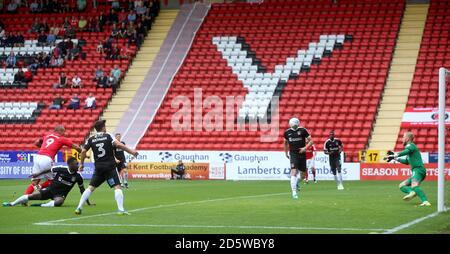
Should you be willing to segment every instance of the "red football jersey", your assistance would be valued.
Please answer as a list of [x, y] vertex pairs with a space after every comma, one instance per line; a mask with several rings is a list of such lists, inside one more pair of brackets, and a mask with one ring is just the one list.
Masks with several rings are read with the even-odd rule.
[[310, 159], [313, 158], [313, 152], [317, 150], [316, 149], [314, 145], [312, 146], [310, 146], [306, 151], [306, 159]]
[[52, 132], [47, 134], [43, 136], [43, 142], [39, 151], [38, 154], [43, 155], [45, 155], [53, 159], [58, 152], [61, 148], [61, 147], [65, 145], [69, 147], [73, 146], [73, 142], [69, 139], [65, 137], [64, 137], [57, 133]]

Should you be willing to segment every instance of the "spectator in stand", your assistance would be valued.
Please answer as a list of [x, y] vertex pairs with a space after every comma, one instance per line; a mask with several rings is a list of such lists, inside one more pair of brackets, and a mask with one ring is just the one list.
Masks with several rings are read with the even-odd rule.
[[75, 27], [77, 26], [79, 21], [78, 20], [75, 16], [72, 16], [70, 20], [70, 25], [71, 27]]
[[86, 6], [87, 5], [86, 0], [77, 0], [77, 8], [79, 12], [80, 10], [80, 12], [85, 10]]
[[66, 29], [71, 26], [71, 25], [70, 21], [68, 17], [67, 16], [64, 20], [63, 24], [63, 28]]
[[88, 109], [95, 109], [96, 107], [96, 99], [91, 92], [85, 100], [85, 107], [83, 108]]
[[65, 38], [67, 38], [72, 39], [76, 37], [76, 32], [73, 26], [69, 26], [65, 31]]
[[88, 26], [87, 31], [92, 32], [99, 32], [101, 31], [100, 26], [97, 19], [90, 17], [88, 20]]
[[119, 21], [119, 19], [117, 14], [116, 11], [112, 10], [111, 9], [108, 17], [108, 22], [111, 24], [120, 22]]
[[104, 73], [102, 69], [102, 66], [98, 66], [95, 72], [95, 76], [93, 80], [93, 81], [97, 81], [98, 82], [104, 75]]
[[46, 41], [47, 45], [52, 46], [54, 46], [56, 42], [56, 35], [54, 33], [53, 27], [51, 30], [50, 28], [50, 32], [47, 36], [47, 40]]
[[28, 69], [29, 70], [30, 70], [33, 75], [36, 75], [37, 74], [38, 66], [39, 68], [39, 63], [37, 59], [35, 58], [34, 58], [32, 63], [27, 67]]
[[0, 28], [0, 38], [4, 36], [5, 35], [5, 31], [1, 26]]
[[27, 69], [24, 73], [24, 81], [27, 83], [32, 81], [32, 79], [33, 75], [31, 71]]
[[127, 43], [126, 42], [126, 46], [121, 48], [120, 53], [120, 59], [131, 59], [134, 55], [133, 50], [131, 49], [129, 44]]
[[123, 22], [122, 21], [119, 31], [119, 37], [122, 38], [127, 38], [127, 28], [125, 23]]
[[112, 37], [117, 39], [119, 35], [119, 29], [116, 24], [117, 23], [113, 23], [111, 30], [111, 37]]
[[121, 22], [122, 23], [127, 21], [128, 14], [125, 9], [122, 9], [121, 12], [118, 13], [118, 18], [119, 22]]
[[7, 69], [8, 68], [14, 68], [16, 66], [17, 60], [17, 59], [13, 52], [11, 51], [9, 55], [6, 60]]
[[71, 97], [70, 102], [68, 106], [67, 105], [67, 109], [73, 109], [75, 110], [80, 108], [80, 97], [79, 99], [78, 94], [74, 94], [72, 98]]
[[75, 75], [72, 79], [72, 84], [71, 88], [81, 88], [82, 86], [82, 82], [81, 78], [77, 75]]
[[120, 49], [119, 49], [117, 44], [114, 44], [113, 48], [107, 52], [106, 59], [112, 60], [116, 60], [119, 59], [120, 53]]
[[36, 13], [41, 11], [39, 7], [39, 5], [37, 1], [35, 0], [30, 4], [30, 12], [32, 13]]
[[110, 77], [112, 77], [118, 82], [120, 81], [121, 75], [121, 71], [118, 65], [116, 64], [112, 70], [111, 68]]
[[102, 30], [103, 32], [103, 27], [107, 21], [107, 17], [103, 12], [102, 10], [97, 18], [97, 21], [101, 32]]
[[136, 8], [136, 14], [140, 16], [144, 15], [146, 13], [147, 9], [145, 6], [140, 6]]
[[68, 57], [70, 60], [74, 60], [78, 58], [80, 55], [82, 50], [80, 46], [77, 43], [70, 51], [68, 55]]
[[40, 33], [37, 39], [38, 42], [37, 43], [38, 46], [47, 46], [47, 36], [43, 31], [41, 32]]
[[38, 31], [42, 32], [47, 33], [45, 34], [49, 33], [50, 28], [48, 24], [46, 19], [45, 18], [41, 24], [40, 30]]
[[10, 2], [7, 7], [8, 14], [9, 13], [17, 13], [18, 5], [15, 1], [10, 1]]
[[97, 82], [97, 83], [96, 87], [99, 88], [105, 88], [107, 85], [108, 78], [105, 74], [104, 76], [100, 78]]
[[112, 88], [113, 94], [117, 93], [116, 92], [116, 90], [118, 86], [118, 82], [114, 77], [110, 76], [111, 77], [108, 77], [106, 85], [107, 88]]
[[128, 22], [133, 23], [136, 21], [136, 13], [133, 11], [131, 11], [128, 15], [127, 20], [128, 18]]
[[21, 84], [25, 83], [25, 78], [24, 73], [20, 67], [18, 71], [14, 76], [14, 82], [12, 83], [19, 85], [23, 85]]
[[39, 32], [41, 28], [41, 24], [37, 18], [36, 18], [33, 23], [30, 30], [28, 31], [31, 33], [35, 33]]
[[81, 31], [85, 31], [87, 29], [88, 21], [83, 17], [85, 16], [81, 16], [79, 21], [78, 22], [78, 30]]
[[65, 103], [64, 99], [62, 98], [60, 94], [57, 94], [57, 97], [54, 98], [53, 103], [53, 104], [49, 106], [49, 109], [61, 109], [63, 104]]
[[97, 53], [103, 54], [104, 53], [103, 50], [103, 42], [101, 41], [99, 41], [99, 44], [97, 46], [97, 51], [96, 49]]
[[15, 46], [18, 47], [23, 47], [25, 43], [25, 39], [23, 35], [21, 33], [17, 33], [16, 38], [16, 42]]
[[66, 88], [67, 84], [67, 77], [64, 72], [61, 72], [61, 73], [59, 77], [58, 83], [56, 85], [55, 83], [55, 88]]
[[120, 10], [120, 2], [116, 0], [113, 0], [111, 4], [111, 5], [112, 10], [116, 10], [114, 11]]

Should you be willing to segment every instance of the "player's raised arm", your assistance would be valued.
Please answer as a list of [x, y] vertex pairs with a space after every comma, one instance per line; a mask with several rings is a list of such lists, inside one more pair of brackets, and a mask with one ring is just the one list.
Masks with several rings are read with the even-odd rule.
[[125, 151], [130, 154], [134, 156], [135, 157], [137, 157], [139, 153], [134, 149], [128, 147], [120, 142], [116, 140], [115, 139], [113, 143], [114, 145], [114, 146]]
[[34, 145], [39, 148], [42, 146], [43, 140], [42, 138], [38, 138], [40, 139], [36, 139], [34, 142]]

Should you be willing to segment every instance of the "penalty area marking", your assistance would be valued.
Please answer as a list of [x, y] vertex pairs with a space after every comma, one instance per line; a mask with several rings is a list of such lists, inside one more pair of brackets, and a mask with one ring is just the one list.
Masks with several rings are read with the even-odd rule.
[[336, 231], [340, 230], [347, 231], [385, 231], [388, 229], [374, 229], [352, 228], [337, 228], [315, 227], [306, 227], [284, 226], [244, 226], [222, 225], [169, 225], [147, 224], [97, 224], [63, 223], [48, 223], [42, 222], [37, 225], [52, 226], [80, 226], [103, 227], [143, 227], [166, 228], [226, 228], [249, 229], [272, 229], [295, 230], [319, 230]]
[[440, 212], [435, 212], [433, 213], [428, 215], [414, 220], [403, 224], [393, 228], [385, 231], [383, 234], [392, 234], [404, 229], [405, 229], [411, 226], [419, 223], [427, 219], [437, 216], [439, 213]]

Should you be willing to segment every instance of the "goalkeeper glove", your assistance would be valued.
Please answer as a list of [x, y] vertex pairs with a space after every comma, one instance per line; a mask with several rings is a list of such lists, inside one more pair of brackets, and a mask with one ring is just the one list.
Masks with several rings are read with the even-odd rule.
[[397, 154], [392, 151], [389, 150], [387, 153], [388, 156], [383, 158], [385, 159], [384, 160], [388, 162], [389, 162], [396, 159], [397, 158]]

